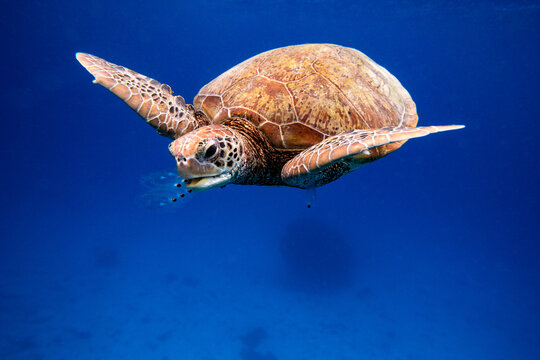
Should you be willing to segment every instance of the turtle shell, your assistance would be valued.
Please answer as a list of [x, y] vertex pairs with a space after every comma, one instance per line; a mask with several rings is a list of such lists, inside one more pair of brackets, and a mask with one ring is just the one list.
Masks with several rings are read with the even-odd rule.
[[274, 147], [281, 149], [304, 149], [317, 143], [329, 136], [353, 129], [375, 129], [392, 126], [415, 127], [417, 122], [416, 107], [409, 94], [395, 77], [358, 50], [329, 44], [308, 44], [280, 48], [265, 52], [251, 58], [230, 69], [203, 87], [194, 100], [194, 106], [204, 111], [214, 122], [219, 123], [231, 117], [245, 117], [260, 129]]

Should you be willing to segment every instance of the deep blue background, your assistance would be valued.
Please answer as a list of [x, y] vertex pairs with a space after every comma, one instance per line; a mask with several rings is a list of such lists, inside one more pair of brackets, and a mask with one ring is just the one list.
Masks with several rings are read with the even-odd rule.
[[[2, 77], [1, 97], [3, 125], [0, 142], [2, 161], [0, 213], [0, 358], [7, 359], [478, 359], [531, 359], [540, 353], [540, 270], [538, 133], [539, 127], [540, 2], [536, 1], [449, 2], [349, 1], [186, 1], [100, 1], [82, 4], [70, 1], [23, 1], [1, 11]], [[242, 60], [271, 48], [309, 42], [330, 42], [359, 49], [394, 74], [410, 92], [417, 105], [421, 125], [466, 124], [463, 130], [412, 140], [394, 154], [318, 190], [314, 208], [307, 210], [304, 191], [294, 189], [232, 186], [195, 195], [169, 212], [141, 206], [141, 178], [156, 171], [175, 170], [167, 148], [168, 140], [158, 135], [115, 97], [91, 82], [92, 77], [74, 60], [76, 50], [92, 53], [160, 80], [190, 101], [201, 86]]]

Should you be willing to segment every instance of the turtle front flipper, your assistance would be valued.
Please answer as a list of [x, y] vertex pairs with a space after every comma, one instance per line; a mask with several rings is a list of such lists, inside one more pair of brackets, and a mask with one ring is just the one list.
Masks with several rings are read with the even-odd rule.
[[185, 104], [184, 99], [180, 96], [173, 96], [171, 88], [167, 85], [133, 71], [124, 67], [110, 63], [98, 57], [83, 53], [77, 53], [76, 58], [95, 78], [94, 82], [103, 86], [119, 97], [134, 110], [162, 135], [172, 138], [176, 138], [200, 126], [194, 114], [193, 107]]
[[390, 127], [373, 130], [353, 130], [332, 136], [313, 146], [303, 151], [285, 164], [281, 173], [282, 179], [287, 185], [302, 188], [317, 187], [328, 183], [354, 170], [363, 164], [377, 159], [396, 149], [387, 150], [381, 154], [373, 149], [384, 145], [404, 141], [411, 138], [420, 137], [433, 133], [464, 128], [462, 125], [449, 125], [451, 126], [407, 127]]

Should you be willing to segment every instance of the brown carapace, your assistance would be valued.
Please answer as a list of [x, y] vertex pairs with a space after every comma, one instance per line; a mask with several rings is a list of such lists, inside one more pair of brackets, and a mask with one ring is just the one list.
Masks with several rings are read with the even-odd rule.
[[201, 89], [190, 106], [181, 96], [173, 96], [171, 88], [152, 79], [89, 54], [77, 53], [77, 59], [95, 78], [95, 82], [104, 86], [124, 101], [162, 135], [175, 139], [168, 147], [176, 161], [179, 175], [184, 178], [187, 191], [208, 189], [228, 184], [279, 185], [303, 188], [313, 188], [329, 183], [367, 163], [374, 161], [396, 150], [408, 139], [448, 130], [461, 129], [460, 125], [416, 127], [418, 118], [415, 105], [409, 94], [395, 77], [364, 54], [354, 49], [328, 44], [307, 44], [274, 49], [250, 58], [222, 74]]

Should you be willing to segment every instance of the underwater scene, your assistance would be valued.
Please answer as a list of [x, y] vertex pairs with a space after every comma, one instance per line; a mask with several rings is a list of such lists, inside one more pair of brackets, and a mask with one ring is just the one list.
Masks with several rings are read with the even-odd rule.
[[1, 14], [4, 124], [0, 146], [2, 156], [0, 242], [0, 360], [104, 360], [108, 359], [203, 360], [324, 360], [539, 359], [540, 349], [540, 144], [540, 0], [449, 1], [211, 0], [197, 1], [29, 1], [6, 4]]

